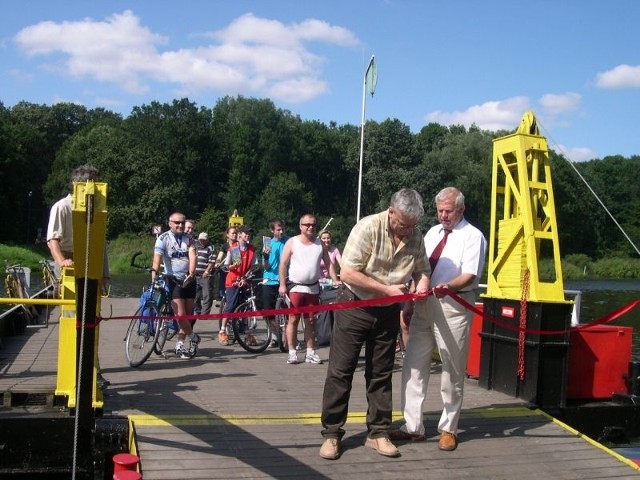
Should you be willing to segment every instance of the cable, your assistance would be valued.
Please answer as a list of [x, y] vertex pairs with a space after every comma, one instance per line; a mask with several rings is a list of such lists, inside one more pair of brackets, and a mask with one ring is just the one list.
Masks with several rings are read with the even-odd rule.
[[543, 126], [538, 119], [537, 123], [540, 128], [545, 131], [546, 137], [551, 139], [553, 144], [566, 160], [571, 167], [583, 182], [615, 224], [638, 254], [640, 256], [640, 251], [638, 248], [613, 215], [608, 209], [597, 194], [588, 183], [575, 166], [574, 162], [569, 157]]
[[[86, 321], [86, 311], [89, 274], [89, 252], [90, 238], [93, 208], [93, 195], [86, 195], [86, 219], [87, 229], [86, 233], [85, 256], [84, 282], [83, 297], [83, 306], [81, 314], [81, 326], [80, 347], [76, 361], [78, 368], [76, 375], [77, 380], [76, 391], [76, 412], [74, 426], [73, 462], [72, 465], [72, 480], [76, 479], [78, 441], [80, 401], [80, 397], [82, 390], [82, 374], [84, 351], [84, 341]], [[77, 291], [76, 293], [76, 307], [77, 305]], [[76, 313], [76, 321], [77, 319], [77, 311]]]

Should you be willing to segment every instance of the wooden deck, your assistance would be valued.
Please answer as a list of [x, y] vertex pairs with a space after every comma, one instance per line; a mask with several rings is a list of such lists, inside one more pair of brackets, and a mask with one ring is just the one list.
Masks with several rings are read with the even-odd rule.
[[[384, 458], [364, 445], [366, 428], [364, 422], [366, 406], [362, 368], [355, 375], [343, 455], [336, 461], [326, 461], [317, 455], [321, 441], [319, 415], [326, 365], [286, 365], [286, 356], [274, 348], [260, 355], [248, 354], [236, 346], [222, 347], [215, 340], [217, 321], [197, 321], [196, 330], [203, 338], [198, 356], [191, 360], [154, 356], [138, 369], [131, 369], [125, 360], [123, 339], [127, 321], [113, 320], [102, 323], [100, 329], [100, 361], [103, 375], [111, 383], [105, 389], [105, 416], [129, 416], [134, 422], [144, 479], [287, 478], [316, 479], [395, 479], [399, 478], [498, 479], [632, 479], [640, 476], [633, 463], [556, 422], [519, 400], [500, 393], [479, 388], [475, 380], [467, 379], [459, 448], [453, 452], [440, 452], [437, 447], [436, 426], [440, 408], [438, 367], [434, 365], [426, 406], [428, 441], [417, 443], [399, 443], [401, 458]], [[32, 394], [46, 398], [51, 395], [55, 385], [57, 339], [57, 320], [52, 317], [48, 328], [33, 329], [21, 336], [6, 338], [0, 351], [0, 391], [5, 392], [2, 414], [26, 414], [28, 407], [10, 406], [12, 395]], [[103, 302], [103, 315], [127, 315], [135, 311], [136, 299], [109, 299]], [[399, 406], [399, 374], [394, 376], [394, 406]], [[328, 347], [319, 349], [321, 358], [328, 359]]]

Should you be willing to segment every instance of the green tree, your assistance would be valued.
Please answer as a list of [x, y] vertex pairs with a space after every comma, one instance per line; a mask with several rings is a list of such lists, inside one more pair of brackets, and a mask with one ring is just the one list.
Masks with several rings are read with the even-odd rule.
[[[279, 218], [283, 219], [288, 225], [296, 225], [299, 218], [302, 214], [310, 212], [315, 213], [315, 207], [312, 202], [312, 196], [298, 180], [295, 173], [278, 173], [272, 178], [264, 189], [258, 203], [261, 206], [260, 217], [268, 221], [272, 219]], [[266, 226], [266, 222], [262, 222], [262, 227]]]

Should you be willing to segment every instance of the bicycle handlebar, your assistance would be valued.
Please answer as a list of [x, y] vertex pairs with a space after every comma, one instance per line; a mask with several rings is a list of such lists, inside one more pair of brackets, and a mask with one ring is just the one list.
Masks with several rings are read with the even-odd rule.
[[252, 284], [252, 282], [259, 268], [255, 268], [251, 267], [246, 273], [235, 281], [234, 280], [234, 284], [238, 285], [245, 284], [247, 283]]
[[150, 266], [137, 264], [136, 262], [136, 258], [143, 253], [139, 251], [132, 255], [130, 263], [130, 266], [134, 268], [147, 271], [151, 271], [152, 267]]

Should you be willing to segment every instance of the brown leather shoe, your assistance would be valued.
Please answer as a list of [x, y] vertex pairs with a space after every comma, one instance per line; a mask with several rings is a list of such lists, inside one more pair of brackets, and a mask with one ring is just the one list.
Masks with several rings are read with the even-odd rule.
[[371, 438], [367, 437], [365, 445], [376, 450], [379, 454], [390, 457], [396, 457], [400, 455], [399, 451], [393, 443], [386, 437]]
[[390, 430], [387, 432], [390, 440], [397, 441], [411, 441], [420, 442], [426, 440], [426, 434], [410, 433], [403, 430]]
[[340, 454], [341, 440], [337, 438], [326, 438], [323, 443], [320, 449], [319, 454], [322, 458], [333, 460], [339, 458]]
[[456, 435], [446, 431], [442, 431], [440, 437], [438, 445], [439, 449], [445, 451], [452, 451], [456, 449], [458, 444]]

